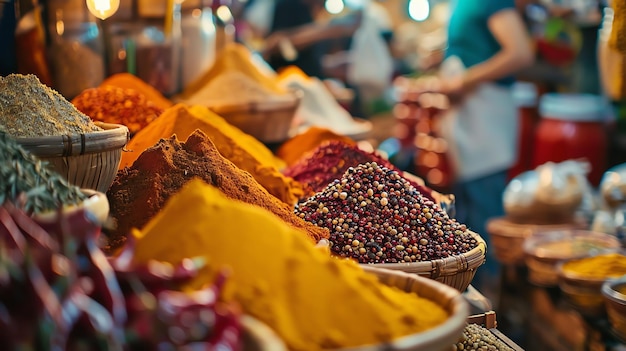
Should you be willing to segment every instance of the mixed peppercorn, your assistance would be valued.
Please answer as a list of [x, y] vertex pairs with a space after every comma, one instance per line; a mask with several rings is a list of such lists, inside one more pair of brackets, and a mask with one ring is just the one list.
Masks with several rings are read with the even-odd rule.
[[477, 324], [468, 324], [464, 330], [460, 340], [453, 346], [453, 350], [457, 351], [514, 351], [513, 349], [495, 336], [487, 329]]
[[328, 228], [331, 234], [329, 239], [332, 253], [338, 256], [354, 259], [361, 263], [409, 263], [444, 258], [466, 252], [477, 246], [477, 242], [464, 225], [451, 218], [432, 201], [425, 197], [397, 172], [380, 166], [376, 163], [366, 163], [353, 168], [349, 168], [344, 175], [304, 202], [296, 206], [295, 213], [305, 220], [322, 227]]

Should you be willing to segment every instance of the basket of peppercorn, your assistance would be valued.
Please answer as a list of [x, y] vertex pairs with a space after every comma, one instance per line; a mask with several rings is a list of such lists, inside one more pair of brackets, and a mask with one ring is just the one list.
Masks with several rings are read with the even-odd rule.
[[352, 259], [364, 265], [416, 274], [439, 281], [460, 291], [464, 291], [470, 284], [478, 267], [484, 263], [486, 255], [486, 243], [479, 234], [473, 232], [451, 217], [432, 200], [423, 195], [398, 172], [371, 161], [348, 169], [341, 178], [334, 181], [306, 201], [297, 205], [295, 211], [300, 217], [319, 226], [328, 228], [330, 232], [329, 243], [331, 254], [339, 257]]

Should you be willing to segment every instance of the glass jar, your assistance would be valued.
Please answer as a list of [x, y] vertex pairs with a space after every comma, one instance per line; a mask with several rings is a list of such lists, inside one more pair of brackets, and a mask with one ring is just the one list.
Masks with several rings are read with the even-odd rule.
[[105, 49], [102, 31], [95, 17], [90, 14], [83, 0], [53, 0], [48, 2], [48, 30], [50, 34], [50, 44], [48, 48], [48, 53], [54, 85], [55, 89], [61, 93], [69, 101], [86, 89], [96, 87], [105, 79]]
[[109, 74], [125, 72], [133, 74], [159, 91], [166, 96], [171, 96], [179, 92], [181, 87], [180, 74], [181, 46], [181, 5], [179, 1], [164, 0], [158, 1], [135, 0], [127, 3], [121, 2], [119, 11], [108, 20], [105, 26], [107, 35]]
[[213, 11], [211, 7], [212, 0], [185, 0], [182, 5], [182, 14], [181, 25], [182, 29], [181, 56], [181, 82], [183, 90], [190, 83], [197, 79], [212, 66], [216, 55], [216, 28], [214, 20]]
[[541, 119], [536, 129], [535, 136], [533, 159], [533, 168], [548, 162], [560, 162], [573, 159], [585, 159], [591, 164], [591, 171], [587, 176], [592, 185], [597, 186], [607, 166], [607, 151], [608, 147], [607, 134], [604, 121], [608, 112], [607, 104], [600, 96], [585, 94], [545, 94], [540, 101], [540, 111]]

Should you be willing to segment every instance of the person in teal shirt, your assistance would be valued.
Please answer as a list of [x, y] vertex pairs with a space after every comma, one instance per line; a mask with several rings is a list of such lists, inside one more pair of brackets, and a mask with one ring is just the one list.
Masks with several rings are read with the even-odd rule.
[[[511, 85], [515, 82], [514, 73], [532, 64], [534, 56], [526, 28], [516, 6], [525, 6], [521, 1], [507, 0], [451, 0], [452, 13], [448, 29], [448, 47], [439, 71], [440, 85], [436, 90], [447, 95], [452, 103], [452, 108], [441, 117], [441, 132], [449, 146], [449, 156], [453, 165], [455, 182], [453, 192], [456, 198], [457, 219], [485, 238], [488, 243], [488, 253], [492, 253], [490, 249], [486, 224], [489, 219], [504, 215], [502, 197], [507, 180], [507, 171], [516, 162], [518, 125], [517, 110], [511, 95]], [[480, 268], [472, 284], [492, 299], [497, 298], [497, 290], [492, 297], [492, 290], [496, 290], [499, 276], [499, 267], [493, 256], [489, 254], [485, 266]]]

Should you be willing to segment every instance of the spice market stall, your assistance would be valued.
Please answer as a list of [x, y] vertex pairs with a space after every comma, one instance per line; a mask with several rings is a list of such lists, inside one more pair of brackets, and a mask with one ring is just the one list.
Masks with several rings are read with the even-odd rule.
[[[244, 47], [232, 45], [223, 49], [211, 68], [171, 100], [135, 76], [122, 72], [78, 93], [71, 102], [31, 75], [12, 75], [0, 78], [0, 130], [3, 164], [1, 183], [3, 204], [0, 208], [0, 261], [7, 275], [0, 284], [0, 302], [9, 308], [0, 341], [15, 347], [75, 350], [100, 346], [109, 349], [160, 349], [297, 350], [387, 349], [392, 350], [448, 350], [456, 343], [457, 349], [516, 349], [468, 321], [469, 305], [463, 294], [485, 257], [487, 248], [483, 237], [449, 215], [454, 205], [451, 198], [429, 189], [419, 178], [403, 172], [376, 152], [362, 149], [352, 133], [309, 124], [308, 130], [291, 124], [300, 102], [299, 96], [279, 85], [280, 77], [261, 70]], [[235, 122], [222, 106], [257, 106], [268, 99], [291, 104], [284, 133], [276, 138], [268, 138], [245, 121], [285, 110], [244, 108], [244, 126]], [[79, 154], [91, 154], [91, 163], [82, 159], [67, 174], [37, 158], [46, 144], [23, 143], [22, 137], [58, 137], [62, 144], [77, 139]], [[97, 146], [92, 134], [106, 134], [105, 126], [113, 124], [123, 131], [123, 140], [113, 156]], [[100, 183], [90, 186], [83, 181], [95, 172]], [[266, 145], [277, 141], [281, 144], [275, 153]], [[298, 145], [298, 153], [287, 147]]]

